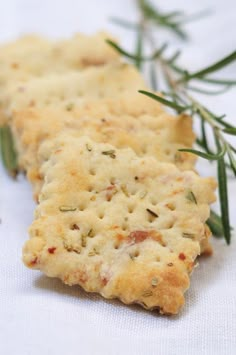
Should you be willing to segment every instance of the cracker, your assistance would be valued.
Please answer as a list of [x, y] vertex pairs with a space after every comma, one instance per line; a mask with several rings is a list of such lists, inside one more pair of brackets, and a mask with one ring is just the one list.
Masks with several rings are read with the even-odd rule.
[[[91, 35], [78, 34], [67, 40], [51, 41], [39, 36], [33, 35], [24, 36], [15, 41], [0, 47], [1, 56], [0, 61], [0, 123], [1, 125], [7, 122], [8, 118], [5, 111], [5, 101], [7, 88], [11, 87], [9, 94], [13, 91], [17, 83], [21, 83], [17, 87], [22, 90], [26, 82], [36, 77], [42, 77], [54, 74], [60, 74], [81, 70], [91, 66], [96, 67], [104, 65], [108, 63], [120, 62], [120, 57], [115, 50], [108, 45], [104, 40], [108, 38], [112, 39], [109, 33], [99, 32], [97, 34]], [[9, 98], [14, 101], [14, 96]]]
[[[42, 142], [48, 139], [50, 145], [50, 140], [61, 132], [69, 128], [75, 132], [76, 136], [88, 135], [94, 140], [98, 142], [108, 142], [118, 148], [131, 147], [139, 156], [148, 155], [155, 156], [159, 161], [174, 162], [183, 170], [193, 168], [195, 160], [195, 156], [191, 154], [178, 152], [178, 148], [188, 147], [192, 146], [194, 139], [191, 120], [187, 115], [182, 115], [175, 117], [168, 114], [157, 104], [153, 101], [149, 106], [149, 99], [139, 94], [112, 99], [108, 99], [93, 101], [87, 100], [79, 107], [75, 107], [69, 111], [57, 109], [36, 109], [26, 110], [13, 115], [12, 127], [17, 148], [19, 154], [21, 167], [26, 170], [29, 179], [33, 185], [36, 197], [40, 190], [42, 179], [39, 173], [39, 169], [42, 162], [38, 160], [37, 152], [39, 147]], [[154, 114], [144, 113], [149, 112]]]
[[23, 36], [15, 41], [7, 44], [0, 47], [1, 56], [0, 61], [0, 86], [6, 86], [9, 82], [24, 81], [32, 77], [47, 75], [53, 73], [60, 73], [71, 70], [76, 70], [85, 68], [89, 66], [99, 66], [111, 62], [119, 60], [120, 57], [115, 50], [106, 43], [105, 39], [112, 38], [110, 34], [104, 32], [100, 32], [93, 35], [76, 34], [70, 39], [53, 41], [36, 35]]
[[[96, 143], [87, 137], [78, 138], [65, 134], [55, 140], [48, 152], [48, 160], [42, 167], [42, 173], [46, 177], [39, 205], [36, 210], [36, 218], [30, 229], [31, 239], [24, 245], [23, 258], [24, 262], [28, 267], [41, 270], [48, 276], [59, 278], [68, 285], [79, 285], [89, 292], [97, 292], [106, 298], [118, 298], [126, 304], [137, 303], [148, 309], [158, 308], [161, 313], [176, 314], [184, 303], [184, 292], [189, 288], [189, 275], [193, 269], [195, 260], [200, 251], [199, 242], [205, 239], [205, 222], [209, 216], [209, 204], [215, 200], [214, 192], [215, 184], [213, 179], [200, 177], [192, 171], [182, 172], [173, 164], [161, 163], [151, 157], [138, 158], [131, 149], [116, 149], [113, 145]], [[197, 204], [189, 196], [194, 193]]]
[[145, 82], [139, 72], [133, 66], [123, 63], [110, 64], [97, 68], [94, 67], [88, 68], [81, 72], [77, 71], [60, 74], [54, 74], [39, 78], [35, 78], [23, 84], [19, 83], [8, 88], [2, 95], [2, 106], [6, 115], [10, 117], [13, 111], [18, 111], [23, 108], [30, 107], [60, 106], [72, 102], [70, 100], [81, 99], [85, 97], [96, 98], [111, 97], [123, 93], [131, 94], [136, 92], [141, 88], [146, 88]]

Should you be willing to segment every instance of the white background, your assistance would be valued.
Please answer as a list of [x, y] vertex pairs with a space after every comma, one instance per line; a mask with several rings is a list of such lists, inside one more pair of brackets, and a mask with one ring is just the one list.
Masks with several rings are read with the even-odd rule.
[[[230, 355], [236, 354], [236, 238], [235, 233], [230, 247], [226, 246], [223, 240], [214, 240], [214, 256], [210, 258], [201, 258], [199, 267], [192, 276], [192, 285], [186, 296], [186, 306], [178, 316], [170, 318], [147, 312], [135, 306], [127, 307], [116, 301], [107, 301], [95, 295], [87, 295], [78, 287], [69, 287], [62, 285], [60, 281], [46, 278], [38, 272], [27, 270], [21, 262], [21, 248], [27, 237], [27, 228], [32, 221], [34, 205], [32, 201], [30, 188], [24, 178], [20, 177], [17, 182], [11, 181], [0, 167], [0, 354], [9, 355], [68, 355], [107, 354], [111, 355], [154, 354], [182, 354]], [[2, 41], [10, 39], [27, 32], [38, 32], [55, 37], [66, 36], [78, 31], [91, 33], [101, 28], [108, 29], [118, 35], [126, 47], [131, 49], [132, 39], [129, 33], [108, 23], [107, 18], [112, 15], [122, 16], [135, 21], [136, 15], [132, 0], [89, 0], [85, 1], [77, 0], [16, 0], [0, 1], [0, 37]], [[186, 45], [182, 61], [188, 67], [194, 69], [211, 62], [235, 49], [236, 45], [236, 0], [202, 0], [196, 1], [176, 0], [156, 1], [162, 9], [184, 9], [186, 13], [191, 14], [199, 10], [210, 8], [213, 12], [212, 16], [187, 26], [193, 40]], [[207, 105], [220, 114], [225, 112], [231, 121], [236, 124], [236, 89], [221, 96], [204, 98]], [[235, 208], [236, 188], [235, 180], [230, 179], [231, 221], [235, 226], [236, 214]], [[207, 163], [200, 163], [200, 172], [205, 175], [215, 175], [215, 170]], [[226, 69], [222, 75], [236, 79], [236, 63]], [[176, 41], [173, 46], [183, 46]]]

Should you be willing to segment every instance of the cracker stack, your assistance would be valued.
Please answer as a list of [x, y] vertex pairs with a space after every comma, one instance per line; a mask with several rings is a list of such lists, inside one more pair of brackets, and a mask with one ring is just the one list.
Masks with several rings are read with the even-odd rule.
[[79, 285], [89, 292], [97, 292], [106, 298], [118, 298], [127, 304], [137, 303], [148, 309], [157, 309], [164, 314], [177, 314], [184, 302], [184, 293], [189, 286], [189, 275], [193, 270], [197, 256], [202, 252], [209, 253], [211, 249], [208, 241], [210, 233], [205, 223], [209, 216], [209, 204], [214, 202], [215, 181], [210, 178], [201, 178], [194, 171], [195, 157], [191, 154], [178, 152], [178, 148], [191, 147], [194, 142], [191, 118], [185, 115], [171, 116], [157, 103], [137, 93], [138, 89], [147, 89], [145, 82], [135, 68], [121, 61], [120, 57], [105, 43], [106, 33], [92, 36], [77, 35], [70, 40], [53, 43], [36, 36], [29, 36], [2, 47], [2, 58], [0, 62], [1, 108], [2, 119], [10, 125], [18, 154], [20, 168], [25, 171], [33, 187], [34, 195], [39, 204], [36, 209], [35, 220], [30, 228], [30, 238], [24, 246], [23, 261], [28, 267], [41, 270], [50, 277], [57, 277], [69, 285]]

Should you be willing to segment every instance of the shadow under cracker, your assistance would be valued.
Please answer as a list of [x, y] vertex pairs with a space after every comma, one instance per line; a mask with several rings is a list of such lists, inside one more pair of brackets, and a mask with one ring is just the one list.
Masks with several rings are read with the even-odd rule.
[[128, 308], [132, 312], [147, 315], [154, 317], [163, 317], [167, 319], [175, 319], [179, 316], [175, 315], [162, 315], [156, 310], [151, 311], [143, 309], [140, 305], [136, 304], [131, 304], [127, 305], [123, 303], [118, 299], [105, 299], [100, 295], [96, 293], [88, 292], [85, 291], [78, 285], [69, 286], [62, 283], [60, 279], [54, 278], [50, 278], [44, 275], [40, 275], [34, 282], [35, 286], [40, 289], [56, 293], [62, 296], [68, 296], [82, 300], [85, 299], [95, 303], [98, 302], [103, 302], [116, 308]]

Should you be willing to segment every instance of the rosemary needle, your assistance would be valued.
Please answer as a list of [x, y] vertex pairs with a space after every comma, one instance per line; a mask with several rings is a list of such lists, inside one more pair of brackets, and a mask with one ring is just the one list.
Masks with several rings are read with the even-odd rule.
[[1, 156], [3, 164], [8, 174], [14, 178], [16, 177], [18, 171], [16, 150], [15, 152], [14, 144], [10, 129], [10, 128], [6, 125], [2, 127], [0, 127], [0, 144]]

